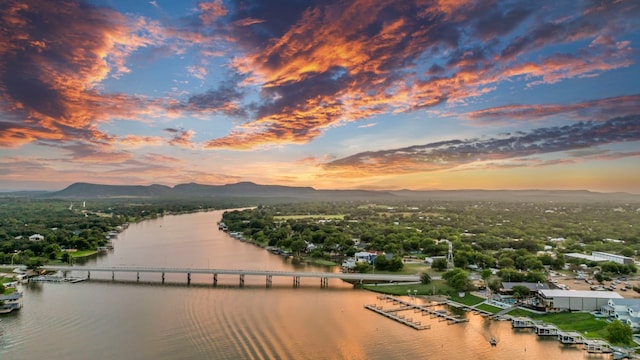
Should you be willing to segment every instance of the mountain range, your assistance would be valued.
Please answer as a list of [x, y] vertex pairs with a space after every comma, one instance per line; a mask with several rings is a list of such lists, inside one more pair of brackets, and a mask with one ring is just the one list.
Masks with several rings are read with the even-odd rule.
[[[171, 187], [157, 184], [147, 185], [109, 185], [78, 182], [70, 185], [63, 190], [52, 192], [36, 192], [31, 195], [41, 198], [86, 199], [144, 198], [149, 199], [208, 198], [234, 198], [275, 199], [295, 201], [330, 201], [353, 200], [378, 201], [398, 200], [443, 201], [500, 201], [519, 202], [523, 201], [534, 202], [614, 202], [629, 203], [640, 202], [640, 195], [625, 193], [602, 193], [583, 190], [431, 190], [427, 191], [405, 190], [394, 191], [354, 190], [318, 190], [311, 187], [298, 187], [274, 185], [261, 185], [250, 182], [244, 182], [222, 185], [208, 185], [193, 183], [181, 184]], [[23, 193], [15, 196], [30, 196]]]

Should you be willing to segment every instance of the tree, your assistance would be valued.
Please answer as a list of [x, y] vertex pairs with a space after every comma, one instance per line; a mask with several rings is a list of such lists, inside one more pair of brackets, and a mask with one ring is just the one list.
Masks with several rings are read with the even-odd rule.
[[437, 271], [443, 271], [447, 269], [447, 263], [446, 259], [442, 258], [439, 258], [434, 260], [431, 266], [432, 268], [433, 269]]
[[632, 248], [628, 247], [624, 247], [620, 252], [620, 254], [624, 256], [631, 257], [635, 254], [635, 252]]
[[605, 328], [607, 334], [606, 339], [613, 343], [624, 344], [631, 344], [633, 337], [633, 332], [630, 326], [618, 320], [616, 320], [611, 323]]
[[520, 299], [524, 298], [530, 295], [530, 289], [525, 286], [519, 285], [517, 285], [512, 288], [514, 298], [519, 299]]
[[465, 291], [468, 287], [468, 276], [467, 272], [459, 268], [454, 269], [449, 271], [442, 276], [452, 288], [459, 292]]
[[422, 272], [420, 276], [421, 282], [423, 284], [429, 284], [432, 280], [430, 276], [427, 272]]

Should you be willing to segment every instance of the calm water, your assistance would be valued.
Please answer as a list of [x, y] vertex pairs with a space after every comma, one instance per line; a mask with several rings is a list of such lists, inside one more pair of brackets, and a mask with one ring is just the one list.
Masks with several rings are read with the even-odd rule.
[[[245, 277], [245, 288], [239, 288], [237, 276], [219, 276], [218, 287], [213, 287], [211, 276], [192, 276], [192, 286], [186, 286], [186, 275], [167, 275], [168, 284], [161, 285], [159, 274], [141, 274], [141, 283], [135, 283], [135, 274], [116, 274], [116, 281], [111, 281], [111, 274], [91, 273], [91, 281], [76, 283], [30, 283], [24, 290], [24, 309], [0, 318], [0, 359], [333, 359], [565, 359], [608, 358], [589, 355], [576, 347], [564, 346], [553, 340], [544, 340], [527, 331], [515, 332], [507, 321], [495, 322], [468, 313], [469, 323], [450, 325], [425, 316], [421, 321], [431, 324], [431, 329], [417, 331], [362, 308], [365, 303], [380, 303], [375, 294], [330, 279], [329, 289], [320, 289], [319, 279], [301, 279], [301, 287], [294, 290], [291, 279], [274, 279], [274, 287], [266, 290], [264, 277]], [[221, 219], [222, 211], [166, 217], [132, 225], [114, 242], [115, 250], [107, 255], [88, 261], [90, 265], [119, 266], [132, 265], [145, 266], [233, 268], [290, 270], [295, 267], [289, 262], [260, 248], [240, 242], [217, 230], [216, 222]], [[487, 342], [492, 335], [500, 341], [494, 349]], [[319, 267], [302, 267], [308, 271], [328, 271]], [[407, 317], [420, 316], [408, 312]]]

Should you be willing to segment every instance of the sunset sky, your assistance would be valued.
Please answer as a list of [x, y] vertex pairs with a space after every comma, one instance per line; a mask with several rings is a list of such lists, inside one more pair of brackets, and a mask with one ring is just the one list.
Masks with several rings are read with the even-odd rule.
[[561, 1], [421, 0], [318, 1], [262, 0], [168, 1], [97, 0], [93, 1], [3, 0], [0, 4], [0, 190], [59, 190], [75, 182], [122, 185], [177, 184], [182, 183], [225, 184], [243, 181], [324, 189], [584, 189], [602, 192], [640, 192], [640, 0]]

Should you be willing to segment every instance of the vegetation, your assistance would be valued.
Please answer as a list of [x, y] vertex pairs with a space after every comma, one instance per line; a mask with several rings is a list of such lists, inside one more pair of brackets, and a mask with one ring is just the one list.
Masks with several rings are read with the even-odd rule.
[[[107, 243], [109, 232], [114, 231], [124, 224], [171, 214], [198, 211], [205, 209], [233, 206], [231, 202], [216, 200], [145, 201], [120, 199], [94, 200], [89, 202], [21, 197], [1, 197], [0, 202], [0, 263], [9, 264], [24, 264], [34, 267], [47, 263], [71, 263], [70, 259], [95, 254], [97, 249]], [[29, 237], [36, 234], [42, 235], [42, 239], [29, 240]]]
[[614, 320], [605, 328], [606, 332], [606, 339], [611, 342], [617, 344], [629, 345], [633, 344], [633, 334], [632, 330], [630, 326], [617, 320]]

